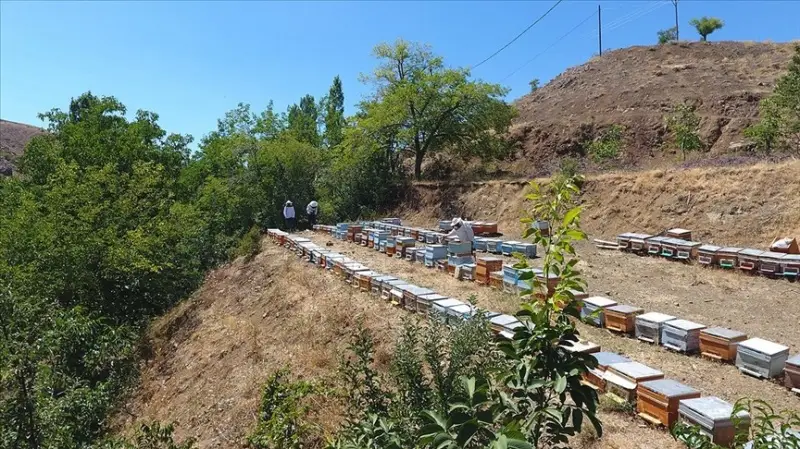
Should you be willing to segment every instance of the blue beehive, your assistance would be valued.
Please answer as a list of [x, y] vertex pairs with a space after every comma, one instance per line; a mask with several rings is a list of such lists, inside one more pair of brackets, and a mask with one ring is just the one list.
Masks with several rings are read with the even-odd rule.
[[471, 255], [467, 256], [457, 256], [450, 255], [448, 258], [448, 266], [457, 266], [461, 265], [474, 263], [474, 259]]
[[486, 245], [486, 252], [498, 254], [500, 253], [500, 248], [502, 241], [498, 239], [487, 239], [489, 238], [485, 239]]
[[454, 255], [471, 254], [472, 246], [470, 242], [454, 242], [450, 241], [452, 242], [448, 242], [448, 253]]
[[531, 243], [520, 242], [514, 245], [513, 250], [515, 252], [521, 253], [527, 257], [532, 258], [536, 257], [536, 245]]
[[439, 223], [439, 229], [442, 231], [448, 231], [452, 230], [452, 224], [451, 220], [440, 220]]
[[508, 241], [506, 242], [502, 242], [500, 246], [501, 252], [503, 255], [507, 255], [510, 256], [515, 250], [515, 245], [521, 244], [523, 242], [513, 241]]
[[431, 231], [426, 231], [425, 234], [425, 242], [429, 244], [434, 244], [438, 243], [439, 234], [435, 232]]
[[475, 251], [480, 251], [485, 252], [486, 250], [486, 238], [480, 237], [475, 237], [473, 243], [473, 247]]

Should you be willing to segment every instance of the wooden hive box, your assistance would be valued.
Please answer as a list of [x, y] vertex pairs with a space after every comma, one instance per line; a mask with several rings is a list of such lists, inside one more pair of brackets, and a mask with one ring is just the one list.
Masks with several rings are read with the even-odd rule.
[[721, 268], [728, 269], [733, 269], [738, 267], [738, 261], [739, 253], [744, 249], [736, 247], [722, 247], [718, 252], [718, 264]]
[[422, 288], [412, 284], [407, 283], [403, 285], [397, 285], [392, 288], [390, 292], [390, 300], [392, 305], [397, 306], [401, 308], [405, 308], [405, 303], [408, 296], [406, 293], [409, 289], [418, 288]]
[[471, 256], [472, 252], [472, 246], [470, 242], [461, 242], [450, 240], [447, 245], [447, 249], [448, 255], [455, 256]]
[[679, 420], [691, 425], [699, 427], [701, 433], [709, 437], [714, 444], [728, 448], [734, 441], [737, 430], [744, 431], [749, 427], [750, 421], [749, 413], [742, 411], [732, 419], [733, 411], [733, 405], [716, 397], [704, 397], [680, 400], [678, 409]]
[[646, 239], [647, 254], [653, 256], [659, 256], [662, 254], [663, 242], [671, 238], [664, 236], [654, 236]]
[[742, 372], [756, 377], [765, 378], [773, 378], [778, 376], [782, 373], [789, 354], [789, 348], [779, 344], [759, 338], [752, 338], [747, 340], [740, 342], [737, 349], [736, 364], [737, 368]]
[[786, 360], [784, 371], [785, 375], [785, 386], [795, 393], [800, 395], [800, 353]]
[[562, 346], [569, 352], [578, 353], [590, 354], [599, 353], [601, 350], [600, 345], [594, 343], [586, 340], [580, 340], [576, 342], [571, 342]]
[[396, 238], [398, 237], [392, 236], [388, 236], [386, 240], [386, 247], [385, 252], [387, 256], [392, 257], [394, 256], [396, 249]]
[[361, 292], [371, 292], [371, 282], [374, 277], [382, 276], [380, 275], [382, 274], [369, 270], [365, 271], [360, 271], [355, 273], [356, 284]]
[[[599, 327], [603, 327], [605, 322], [604, 309], [618, 304], [617, 302], [608, 298], [597, 296], [593, 296], [584, 299], [580, 309], [581, 318]], [[599, 311], [598, 315], [594, 317], [590, 317], [595, 311]]]
[[697, 259], [699, 250], [703, 243], [684, 240], [679, 240], [676, 246], [677, 252], [674, 258], [681, 261], [688, 261]]
[[719, 361], [728, 362], [733, 362], [736, 357], [738, 343], [747, 339], [747, 335], [745, 333], [729, 329], [718, 327], [714, 327], [701, 330], [700, 335], [700, 351], [702, 355]]
[[480, 256], [482, 257], [477, 257], [476, 262], [475, 279], [477, 283], [488, 285], [490, 282], [490, 277], [492, 272], [501, 271], [503, 264], [503, 259], [502, 258], [486, 256]]
[[422, 250], [421, 248], [416, 248], [410, 247], [412, 248], [404, 248], [405, 256], [405, 260], [412, 263], [416, 261], [416, 255], [417, 251]]
[[484, 241], [486, 242], [486, 252], [490, 253], [499, 254], [501, 253], [501, 246], [502, 242], [500, 239], [488, 238]]
[[417, 310], [417, 303], [420, 296], [422, 296], [437, 293], [430, 289], [422, 287], [411, 285], [403, 290], [403, 306], [406, 310], [414, 312]]
[[631, 237], [636, 234], [630, 233], [624, 233], [617, 235], [616, 240], [618, 248], [623, 251], [630, 251], [630, 243]]
[[429, 231], [425, 233], [425, 243], [430, 244], [438, 244], [439, 242], [440, 234], [436, 232], [430, 231]]
[[497, 271], [490, 273], [490, 286], [497, 289], [502, 290], [503, 288], [503, 275], [502, 271]]
[[486, 238], [482, 237], [474, 237], [473, 244], [473, 249], [477, 252], [486, 252]]
[[673, 380], [667, 379], [660, 379], [651, 381], [641, 382], [637, 384], [637, 411], [639, 416], [651, 423], [671, 428], [678, 419], [679, 401], [687, 399], [698, 398], [702, 395], [700, 391]]
[[598, 352], [592, 354], [597, 361], [597, 367], [590, 369], [582, 375], [583, 379], [583, 383], [592, 387], [601, 392], [605, 392], [605, 382], [603, 379], [607, 367], [616, 363], [626, 363], [632, 361], [629, 359], [619, 354], [611, 352]]
[[665, 237], [661, 242], [661, 256], [667, 258], [671, 259], [677, 257], [678, 247], [684, 241], [682, 240], [670, 237]]
[[535, 258], [537, 255], [536, 245], [532, 243], [523, 242], [515, 244], [513, 248], [514, 252], [522, 254], [529, 258]]
[[472, 263], [468, 263], [466, 264], [461, 264], [459, 270], [458, 269], [459, 280], [472, 281], [475, 279], [476, 264]]
[[416, 302], [416, 312], [425, 315], [429, 315], [429, 314], [434, 302], [444, 300], [449, 298], [444, 296], [437, 293], [430, 293], [432, 294], [421, 295], [417, 297]]
[[372, 278], [370, 282], [370, 290], [372, 294], [380, 297], [381, 295], [383, 282], [393, 281], [397, 280], [394, 276], [378, 276]]
[[781, 270], [784, 276], [785, 277], [791, 280], [797, 280], [800, 275], [800, 255], [796, 254], [785, 254], [781, 261]]
[[686, 240], [690, 241], [693, 233], [689, 230], [681, 228], [674, 228], [666, 231], [666, 236], [678, 239]]
[[781, 263], [785, 255], [786, 254], [768, 251], [763, 253], [759, 257], [759, 273], [765, 276], [772, 277], [779, 276], [783, 276], [782, 266]]
[[511, 256], [515, 250], [515, 245], [521, 244], [524, 242], [514, 241], [505, 241], [507, 242], [502, 242], [500, 246], [501, 252], [502, 254], [507, 256]]
[[370, 271], [369, 268], [357, 262], [352, 263], [344, 265], [344, 271], [345, 275], [344, 278], [345, 282], [351, 285], [352, 287], [356, 288], [360, 287], [356, 279], [356, 275], [361, 272]]
[[405, 286], [409, 284], [405, 281], [399, 279], [398, 280], [382, 282], [381, 291], [381, 298], [388, 301], [392, 301], [392, 292], [395, 288]]
[[738, 257], [738, 269], [744, 272], [753, 273], [758, 272], [759, 268], [759, 263], [760, 257], [764, 252], [764, 251], [753, 249], [744, 249], [739, 252]]
[[634, 404], [636, 400], [637, 385], [641, 382], [663, 379], [664, 375], [663, 372], [652, 368], [638, 362], [615, 363], [607, 367], [603, 378], [606, 384], [605, 392], [618, 401]]
[[511, 315], [499, 314], [489, 318], [489, 320], [491, 329], [499, 335], [509, 339], [513, 338], [514, 333], [516, 328], [522, 326], [522, 323], [515, 317]]
[[569, 292], [572, 293], [574, 299], [578, 301], [582, 301], [589, 297], [589, 295], [587, 292], [583, 292], [576, 290], [570, 289]]
[[465, 303], [457, 299], [453, 298], [446, 298], [448, 299], [439, 300], [434, 302], [429, 310], [429, 316], [430, 316], [439, 321], [446, 323], [448, 320], [448, 316], [447, 309], [454, 306], [465, 305]]
[[629, 250], [634, 253], [640, 254], [647, 253], [648, 249], [647, 240], [654, 236], [647, 234], [632, 233], [629, 237]]
[[465, 303], [465, 304], [458, 305], [447, 308], [446, 312], [448, 316], [447, 318], [448, 322], [453, 324], [468, 320], [474, 316], [477, 310], [474, 306]]
[[657, 312], [650, 312], [640, 315], [638, 315], [635, 320], [635, 336], [639, 340], [660, 345], [663, 325], [666, 322], [677, 319], [676, 317]]
[[642, 308], [626, 305], [617, 304], [612, 306], [606, 307], [603, 312], [605, 324], [605, 328], [612, 331], [627, 334], [634, 334], [635, 330], [635, 317], [644, 313]]
[[698, 247], [698, 255], [697, 259], [699, 264], [705, 266], [717, 266], [719, 261], [719, 252], [722, 248], [718, 246], [705, 244]]
[[681, 352], [692, 353], [699, 351], [699, 344], [700, 332], [707, 326], [690, 321], [681, 319], [677, 319], [663, 323], [662, 329], [661, 344], [666, 348]]

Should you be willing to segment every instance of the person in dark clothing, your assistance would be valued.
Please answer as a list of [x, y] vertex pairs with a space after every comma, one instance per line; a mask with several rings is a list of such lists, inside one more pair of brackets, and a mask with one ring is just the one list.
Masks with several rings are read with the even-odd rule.
[[308, 205], [306, 210], [307, 212], [309, 223], [312, 228], [316, 223], [317, 216], [318, 212], [318, 203], [315, 201], [311, 201]]

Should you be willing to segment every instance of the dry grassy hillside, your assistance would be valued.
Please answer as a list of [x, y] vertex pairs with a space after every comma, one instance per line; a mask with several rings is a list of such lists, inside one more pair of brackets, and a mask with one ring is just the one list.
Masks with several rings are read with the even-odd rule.
[[546, 173], [557, 165], [556, 158], [567, 155], [578, 156], [582, 154], [582, 144], [610, 125], [625, 126], [625, 150], [617, 166], [646, 168], [675, 165], [678, 161], [675, 152], [662, 150], [665, 139], [664, 116], [674, 104], [688, 101], [696, 105], [702, 118], [701, 131], [709, 151], [698, 157], [710, 158], [733, 152], [744, 142], [740, 132], [757, 117], [759, 100], [773, 90], [775, 80], [784, 73], [793, 52], [793, 44], [738, 42], [683, 42], [661, 46], [638, 46], [612, 51], [566, 71], [538, 90], [515, 101], [520, 113], [512, 128], [512, 135], [521, 141], [521, 148], [511, 162], [501, 167], [513, 174], [532, 176]]
[[[766, 164], [721, 168], [700, 168], [681, 170], [656, 170], [628, 173], [611, 173], [587, 177], [581, 199], [586, 209], [583, 220], [584, 229], [595, 237], [611, 237], [625, 231], [659, 232], [667, 228], [680, 226], [694, 230], [694, 237], [703, 241], [764, 248], [777, 236], [800, 236], [800, 160], [777, 164]], [[419, 183], [411, 193], [411, 197], [396, 214], [418, 224], [434, 225], [439, 218], [459, 215], [471, 218], [498, 221], [502, 232], [510, 236], [519, 236], [519, 218], [525, 207], [524, 198], [527, 183], [495, 181], [457, 185], [434, 183]]]
[[0, 175], [11, 175], [15, 169], [15, 162], [19, 156], [21, 156], [28, 141], [34, 136], [44, 132], [42, 129], [32, 126], [0, 119]]

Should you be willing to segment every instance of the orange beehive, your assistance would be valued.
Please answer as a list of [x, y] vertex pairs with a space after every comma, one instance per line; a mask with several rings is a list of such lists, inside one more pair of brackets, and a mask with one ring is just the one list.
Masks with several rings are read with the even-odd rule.
[[608, 366], [617, 363], [623, 363], [630, 362], [630, 359], [618, 354], [611, 352], [598, 352], [592, 354], [597, 361], [597, 367], [589, 370], [582, 375], [584, 383], [592, 387], [601, 392], [605, 391], [605, 382], [603, 378], [606, 370]]
[[747, 339], [747, 335], [741, 332], [718, 327], [701, 329], [699, 336], [699, 347], [702, 355], [716, 360], [728, 362], [733, 362], [736, 358], [738, 343]]
[[618, 304], [604, 309], [605, 321], [605, 328], [617, 332], [627, 334], [633, 334], [635, 330], [635, 317], [645, 312], [642, 308]]
[[478, 257], [476, 262], [475, 281], [480, 284], [489, 285], [491, 281], [490, 278], [492, 272], [502, 271], [503, 259], [502, 258], [494, 257]]
[[784, 369], [785, 377], [785, 386], [797, 394], [800, 394], [800, 354], [790, 358], [786, 361]]
[[674, 380], [664, 379], [637, 383], [637, 411], [639, 416], [650, 423], [663, 425], [670, 429], [678, 418], [678, 407], [681, 400], [701, 397], [701, 392]]

